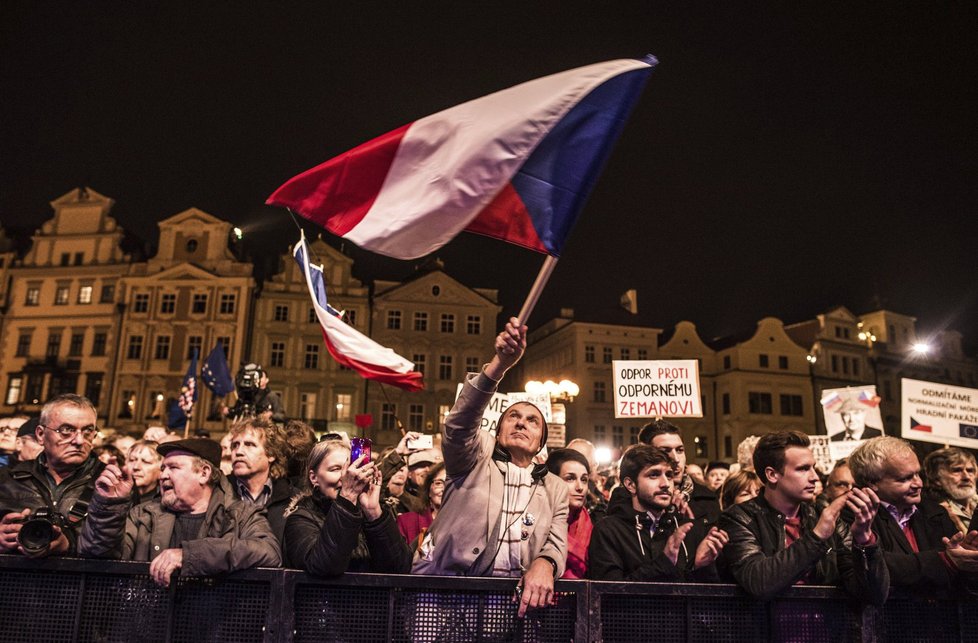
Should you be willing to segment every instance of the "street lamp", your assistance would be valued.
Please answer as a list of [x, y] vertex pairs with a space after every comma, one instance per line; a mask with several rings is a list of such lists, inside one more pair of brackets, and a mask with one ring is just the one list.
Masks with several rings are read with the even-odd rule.
[[931, 349], [930, 344], [919, 342], [912, 345], [912, 350], [916, 353], [920, 355], [924, 355], [928, 354]]

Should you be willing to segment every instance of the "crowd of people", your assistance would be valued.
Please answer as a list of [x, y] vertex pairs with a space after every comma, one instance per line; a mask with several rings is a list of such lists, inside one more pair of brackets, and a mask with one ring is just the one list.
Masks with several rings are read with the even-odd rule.
[[548, 425], [541, 410], [527, 401], [509, 405], [498, 420], [495, 436], [481, 429], [482, 417], [501, 380], [526, 351], [526, 327], [511, 319], [495, 339], [492, 359], [478, 373], [469, 375], [434, 447], [412, 448], [420, 435], [409, 431], [397, 445], [374, 455], [352, 458], [349, 438], [340, 434], [317, 435], [304, 422], [274, 422], [270, 411], [237, 419], [221, 443], [205, 438], [186, 438], [152, 427], [139, 440], [121, 435], [96, 447], [97, 411], [85, 397], [63, 394], [45, 404], [38, 418], [2, 419], [4, 461], [0, 471], [0, 553], [40, 557], [59, 555], [149, 562], [152, 579], [166, 587], [178, 572], [193, 577], [259, 566], [285, 566], [328, 577], [348, 572], [514, 577], [519, 615], [550, 605], [558, 578], [624, 581], [731, 582], [764, 601], [797, 584], [837, 585], [858, 601], [882, 605], [893, 587], [927, 596], [956, 596], [978, 585], [976, 465], [974, 454], [954, 447], [935, 450], [921, 462], [909, 442], [885, 435], [868, 439], [824, 476], [819, 472], [806, 434], [780, 430], [743, 442], [735, 465], [689, 463], [680, 429], [663, 419], [648, 423], [614, 469], [596, 467], [593, 444], [581, 439], [547, 452]]

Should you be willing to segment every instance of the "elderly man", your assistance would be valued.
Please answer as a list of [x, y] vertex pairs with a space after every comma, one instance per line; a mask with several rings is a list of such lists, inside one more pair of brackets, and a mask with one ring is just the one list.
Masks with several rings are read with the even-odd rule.
[[961, 536], [945, 509], [936, 502], [922, 498], [923, 484], [920, 475], [920, 463], [910, 443], [898, 438], [885, 436], [868, 440], [849, 455], [848, 462], [857, 485], [872, 488], [879, 497], [881, 508], [873, 521], [873, 531], [877, 534], [893, 586], [907, 588], [928, 596], [947, 590], [978, 570], [975, 559], [976, 552], [968, 550], [974, 546], [974, 539], [969, 539], [960, 547]]
[[950, 447], [933, 451], [925, 457], [924, 468], [926, 475], [925, 498], [938, 502], [946, 509], [951, 520], [962, 535], [967, 533], [969, 524], [973, 518], [978, 500], [976, 492], [976, 477], [978, 473], [975, 456], [962, 448]]
[[124, 560], [150, 561], [150, 575], [159, 585], [168, 586], [175, 571], [191, 576], [211, 575], [259, 566], [278, 566], [282, 562], [279, 545], [259, 507], [235, 499], [220, 471], [221, 447], [210, 439], [185, 439], [158, 445], [157, 450], [163, 457], [160, 479], [161, 497], [133, 507], [132, 480], [126, 472], [110, 464], [98, 479], [89, 514], [79, 538], [79, 553], [88, 557], [120, 558]]
[[284, 513], [293, 495], [299, 494], [299, 490], [293, 487], [287, 477], [288, 446], [283, 430], [268, 420], [251, 417], [243, 419], [234, 425], [230, 431], [231, 441], [230, 445], [232, 469], [232, 474], [229, 478], [235, 497], [266, 510], [266, 516], [278, 540], [282, 541], [285, 524]]
[[[79, 522], [85, 517], [94, 482], [104, 465], [91, 455], [94, 439], [98, 431], [96, 426], [97, 414], [95, 408], [87, 398], [71, 394], [57, 396], [43, 406], [35, 435], [44, 450], [36, 460], [23, 462], [0, 470], [0, 553], [20, 553], [33, 557], [69, 554], [75, 552]], [[54, 526], [48, 533], [53, 537], [49, 545], [33, 536], [26, 549], [18, 537], [26, 520], [39, 514], [51, 515]]]
[[512, 317], [495, 341], [495, 355], [478, 375], [470, 375], [444, 426], [442, 449], [448, 477], [441, 509], [421, 544], [413, 565], [413, 573], [470, 576], [519, 576], [520, 616], [528, 609], [547, 606], [553, 597], [554, 580], [564, 573], [567, 547], [567, 485], [543, 465], [534, 465], [533, 459], [546, 443], [546, 423], [538, 407], [524, 401], [510, 405], [499, 420], [496, 440], [480, 428], [483, 413], [503, 376], [523, 355], [526, 345], [526, 328]]
[[836, 433], [830, 437], [830, 441], [857, 441], [883, 436], [883, 430], [877, 427], [867, 426], [866, 422], [867, 406], [851, 398], [847, 398], [839, 409], [843, 430]]
[[[729, 541], [721, 554], [720, 567], [751, 596], [768, 601], [795, 583], [840, 585], [853, 597], [879, 605], [885, 603], [889, 587], [887, 570], [871, 526], [880, 501], [871, 490], [855, 489], [838, 497], [819, 513], [812, 507], [818, 478], [808, 436], [798, 431], [780, 431], [765, 435], [758, 441], [753, 455], [754, 469], [764, 484], [763, 493], [752, 499], [732, 506], [720, 516], [719, 527], [729, 534]], [[838, 518], [844, 506], [854, 513], [851, 528]]]

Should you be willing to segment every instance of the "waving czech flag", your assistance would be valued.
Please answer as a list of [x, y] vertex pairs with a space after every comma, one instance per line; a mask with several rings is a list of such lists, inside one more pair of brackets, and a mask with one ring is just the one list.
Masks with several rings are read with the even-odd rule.
[[544, 77], [444, 110], [380, 136], [289, 180], [268, 198], [267, 204], [283, 206], [368, 250], [401, 259], [413, 259], [433, 252], [464, 230], [480, 233], [557, 257], [657, 59], [649, 55], [643, 60], [612, 60]]

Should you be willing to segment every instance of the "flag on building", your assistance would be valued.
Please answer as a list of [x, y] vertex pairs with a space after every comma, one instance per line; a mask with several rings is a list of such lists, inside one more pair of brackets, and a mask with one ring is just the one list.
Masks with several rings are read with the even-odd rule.
[[396, 354], [392, 349], [382, 346], [344, 322], [340, 318], [327, 303], [326, 287], [322, 267], [310, 264], [304, 233], [294, 248], [294, 258], [305, 276], [316, 315], [322, 330], [327, 350], [338, 363], [356, 371], [364, 378], [379, 381], [411, 391], [423, 390], [422, 374], [413, 370], [415, 364]]
[[283, 206], [369, 250], [404, 260], [432, 253], [464, 230], [480, 233], [557, 257], [657, 60], [649, 55], [643, 60], [622, 59], [596, 64], [533, 80], [428, 116], [361, 145], [289, 180], [268, 198], [267, 204]]
[[218, 342], [206, 359], [201, 370], [201, 377], [205, 385], [218, 397], [223, 397], [235, 390], [234, 382], [230, 374], [222, 343]]
[[197, 367], [198, 359], [197, 350], [195, 349], [192, 356], [191, 362], [186, 373], [181, 389], [181, 393], [178, 399], [178, 404], [180, 408], [188, 417], [192, 415], [192, 410], [197, 398]]

